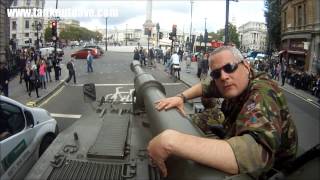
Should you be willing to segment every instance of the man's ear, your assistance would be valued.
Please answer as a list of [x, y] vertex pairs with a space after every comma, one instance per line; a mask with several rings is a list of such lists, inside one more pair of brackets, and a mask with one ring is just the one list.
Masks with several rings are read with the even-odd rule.
[[245, 59], [244, 58], [243, 63], [245, 67], [248, 71], [250, 74], [250, 68], [251, 70], [250, 63], [248, 62], [249, 61]]

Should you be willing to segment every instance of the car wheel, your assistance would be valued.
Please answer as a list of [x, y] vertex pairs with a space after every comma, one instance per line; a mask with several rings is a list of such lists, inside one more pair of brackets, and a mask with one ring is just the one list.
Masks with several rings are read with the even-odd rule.
[[56, 137], [52, 134], [47, 134], [42, 140], [41, 145], [40, 143], [39, 153], [39, 157], [41, 156], [53, 141], [55, 138]]

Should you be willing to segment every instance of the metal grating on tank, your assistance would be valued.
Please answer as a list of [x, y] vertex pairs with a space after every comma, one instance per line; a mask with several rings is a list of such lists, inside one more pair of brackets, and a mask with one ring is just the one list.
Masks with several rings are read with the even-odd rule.
[[59, 168], [54, 168], [50, 175], [48, 179], [51, 180], [56, 180], [73, 179], [80, 180], [85, 179], [83, 180], [89, 179], [102, 180], [106, 179], [107, 180], [121, 180], [123, 179], [122, 175], [122, 171], [123, 167], [121, 164], [107, 164], [91, 162], [85, 162], [73, 160], [68, 160]]
[[125, 148], [128, 130], [129, 122], [129, 117], [126, 115], [121, 116], [113, 114], [108, 114], [103, 117], [105, 117], [101, 127], [102, 131], [100, 131], [97, 137], [95, 142], [90, 148], [87, 154], [88, 159], [89, 158], [103, 158], [108, 159], [106, 158], [119, 159], [123, 159], [125, 155]]

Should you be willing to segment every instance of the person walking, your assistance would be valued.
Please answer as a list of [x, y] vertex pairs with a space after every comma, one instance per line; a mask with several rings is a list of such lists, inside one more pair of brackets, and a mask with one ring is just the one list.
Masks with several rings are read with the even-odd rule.
[[92, 61], [93, 63], [93, 57], [90, 50], [89, 52], [88, 50], [87, 63], [87, 72], [90, 73], [88, 72], [93, 72]]
[[40, 97], [38, 91], [38, 86], [40, 82], [39, 80], [39, 76], [37, 68], [37, 65], [33, 65], [31, 69], [30, 76], [30, 85], [31, 85], [29, 89], [29, 97], [31, 97], [31, 93], [33, 89], [35, 89], [37, 97], [38, 98]]
[[52, 58], [50, 57], [48, 57], [45, 62], [46, 62], [46, 79], [48, 84], [49, 81], [49, 79], [51, 83], [52, 81], [51, 77], [52, 65]]
[[74, 64], [74, 60], [72, 57], [71, 59], [67, 64], [67, 68], [69, 72], [69, 76], [66, 81], [68, 84], [69, 82], [72, 78], [72, 76], [74, 80], [74, 84], [76, 84], [75, 68]]
[[9, 89], [8, 90], [9, 86], [8, 88], [9, 82], [9, 72], [7, 68], [6, 69], [6, 64], [2, 63], [1, 65], [0, 63], [0, 85], [3, 92], [6, 97], [8, 97], [8, 93]]
[[41, 59], [40, 62], [39, 70], [39, 74], [41, 86], [42, 90], [43, 88], [46, 89], [46, 79], [45, 81], [46, 75], [46, 64], [44, 59]]
[[26, 85], [26, 89], [29, 94], [29, 91], [31, 91], [31, 79], [32, 71], [32, 67], [30, 62], [28, 62], [25, 68], [23, 73], [24, 79]]

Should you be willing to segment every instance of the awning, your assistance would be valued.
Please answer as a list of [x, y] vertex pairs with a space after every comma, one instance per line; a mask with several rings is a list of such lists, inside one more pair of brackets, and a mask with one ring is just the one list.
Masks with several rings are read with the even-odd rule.
[[306, 52], [302, 51], [296, 51], [288, 50], [287, 52], [290, 54], [302, 55], [306, 55]]
[[277, 54], [280, 55], [281, 55], [281, 54], [286, 52], [288, 50], [282, 50]]

